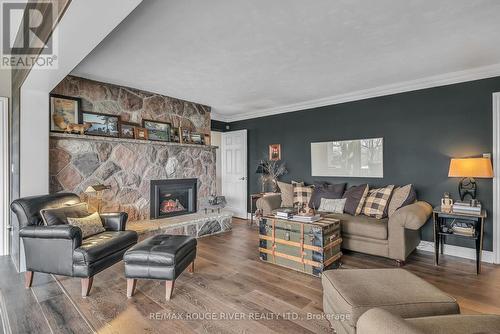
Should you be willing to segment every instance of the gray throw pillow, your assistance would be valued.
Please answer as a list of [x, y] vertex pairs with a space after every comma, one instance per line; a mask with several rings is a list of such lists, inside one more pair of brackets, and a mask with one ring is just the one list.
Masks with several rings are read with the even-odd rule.
[[392, 197], [390, 200], [388, 208], [388, 216], [391, 217], [398, 209], [413, 203], [417, 200], [416, 190], [412, 184], [409, 184], [404, 186], [394, 189]]
[[74, 205], [70, 205], [64, 206], [57, 208], [44, 209], [40, 210], [40, 214], [46, 226], [64, 224], [68, 224], [67, 217], [75, 217], [79, 218], [89, 216], [87, 205], [88, 204], [83, 202]]
[[88, 216], [80, 218], [68, 217], [67, 219], [69, 225], [75, 226], [81, 229], [82, 233], [82, 238], [86, 238], [93, 235], [101, 233], [105, 231], [105, 229], [103, 225], [99, 214], [96, 212]]
[[343, 196], [346, 199], [346, 203], [344, 208], [344, 212], [353, 215], [358, 215], [360, 214], [366, 199], [367, 193], [368, 195], [369, 188], [368, 184], [364, 184], [357, 186], [352, 186], [346, 190]]
[[326, 199], [341, 199], [346, 187], [346, 183], [330, 184], [322, 182], [323, 183], [314, 183], [314, 187], [309, 204], [310, 208], [318, 209], [321, 203], [321, 199], [325, 198]]

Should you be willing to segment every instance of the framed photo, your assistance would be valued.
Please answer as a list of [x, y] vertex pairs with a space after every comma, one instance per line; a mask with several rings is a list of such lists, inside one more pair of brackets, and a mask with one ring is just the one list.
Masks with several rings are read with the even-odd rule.
[[191, 141], [191, 135], [189, 129], [180, 129], [181, 131], [181, 143], [190, 143]]
[[148, 129], [148, 139], [156, 141], [166, 141], [166, 142], [170, 141], [171, 124], [166, 122], [161, 122], [150, 120], [143, 120], [142, 122], [143, 128]]
[[64, 132], [69, 124], [77, 124], [81, 105], [81, 99], [79, 98], [69, 97], [60, 95], [50, 94], [50, 131], [55, 132]]
[[202, 135], [198, 133], [191, 133], [191, 142], [195, 144], [203, 144], [204, 135], [202, 138]]
[[179, 127], [175, 127], [171, 129], [171, 141], [173, 142], [180, 143], [181, 141], [180, 129]]
[[115, 115], [102, 114], [84, 111], [80, 111], [80, 124], [89, 123], [92, 125], [85, 132], [86, 135], [90, 135], [112, 137], [119, 137], [120, 133], [120, 120], [119, 116]]
[[135, 139], [143, 140], [147, 140], [148, 138], [148, 130], [144, 128], [139, 127], [135, 127], [134, 130], [134, 135]]
[[121, 122], [120, 125], [120, 137], [123, 138], [128, 138], [132, 139], [135, 138], [135, 128], [137, 127], [141, 128], [140, 124], [133, 123], [129, 122]]
[[209, 134], [205, 134], [204, 136], [205, 140], [204, 138], [204, 144], [207, 145], [211, 145], [211, 136]]
[[272, 144], [270, 145], [269, 146], [269, 160], [274, 161], [281, 160], [281, 145], [279, 144]]

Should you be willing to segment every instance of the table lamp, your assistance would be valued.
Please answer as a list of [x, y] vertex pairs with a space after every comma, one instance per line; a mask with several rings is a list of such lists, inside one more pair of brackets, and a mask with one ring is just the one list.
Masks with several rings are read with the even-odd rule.
[[257, 174], [261, 174], [261, 183], [262, 193], [266, 192], [265, 191], [265, 186], [266, 180], [265, 175], [268, 174], [267, 170], [264, 164], [265, 163], [261, 161], [258, 165], [255, 173]]
[[102, 197], [102, 193], [103, 191], [111, 188], [111, 186], [107, 185], [99, 184], [98, 184], [87, 187], [88, 188], [84, 191], [87, 195], [87, 199], [88, 199], [87, 203], [90, 208], [90, 194], [94, 194], [96, 197], [97, 204], [96, 206], [96, 210], [99, 214], [100, 213]]
[[493, 178], [493, 173], [491, 161], [489, 158], [451, 158], [448, 177], [462, 177], [458, 187], [460, 198], [463, 201], [467, 195], [470, 195], [472, 199], [476, 199], [477, 185], [474, 178]]

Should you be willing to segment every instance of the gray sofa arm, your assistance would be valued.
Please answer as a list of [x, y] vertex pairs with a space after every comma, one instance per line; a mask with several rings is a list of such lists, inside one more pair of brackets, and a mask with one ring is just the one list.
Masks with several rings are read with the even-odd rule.
[[424, 334], [423, 332], [413, 326], [402, 318], [392, 314], [385, 310], [378, 308], [373, 308], [361, 315], [357, 322], [356, 329], [356, 333], [361, 334], [377, 334], [381, 333], [394, 334]]
[[422, 201], [418, 201], [414, 203], [401, 208], [396, 211], [389, 219], [389, 225], [395, 226], [395, 225], [403, 227], [407, 229], [414, 230], [419, 230], [427, 221], [430, 217], [432, 213], [432, 207], [429, 203]]
[[256, 209], [261, 210], [264, 215], [266, 215], [271, 214], [273, 210], [278, 209], [280, 208], [281, 204], [281, 194], [277, 193], [278, 194], [272, 194], [266, 195], [258, 199], [256, 203]]

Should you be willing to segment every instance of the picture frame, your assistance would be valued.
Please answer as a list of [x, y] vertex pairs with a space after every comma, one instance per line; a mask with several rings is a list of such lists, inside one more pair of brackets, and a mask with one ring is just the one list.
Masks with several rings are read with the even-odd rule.
[[204, 136], [204, 135], [197, 133], [191, 133], [190, 138], [191, 143], [196, 144], [203, 144]]
[[172, 128], [171, 123], [165, 122], [156, 121], [152, 120], [144, 119], [142, 121], [142, 127], [148, 130], [148, 140], [169, 142], [171, 140], [170, 136], [171, 128]]
[[120, 134], [120, 118], [118, 115], [104, 114], [86, 111], [80, 111], [79, 120], [79, 124], [92, 123], [91, 127], [85, 131], [85, 134], [94, 136], [113, 137], [118, 138]]
[[148, 140], [148, 130], [144, 128], [140, 127], [135, 127], [134, 130], [134, 138], [140, 140]]
[[279, 144], [270, 144], [269, 147], [269, 160], [274, 161], [282, 160], [281, 159], [281, 145]]
[[181, 135], [181, 143], [191, 143], [191, 136], [190, 131], [189, 129], [181, 128], [180, 127]]
[[81, 106], [81, 99], [62, 95], [54, 94], [49, 94], [49, 101], [50, 109], [49, 116], [50, 132], [65, 132], [66, 128], [69, 124], [76, 124], [79, 122], [79, 118]]
[[210, 144], [211, 146], [211, 136], [209, 134], [205, 134], [204, 137], [204, 144], [209, 146]]
[[171, 142], [180, 143], [181, 141], [181, 131], [179, 127], [173, 127], [171, 130]]
[[136, 123], [128, 122], [123, 122], [123, 120], [120, 124], [120, 138], [125, 138], [134, 139], [135, 137], [135, 128], [137, 127], [141, 127], [141, 125]]

